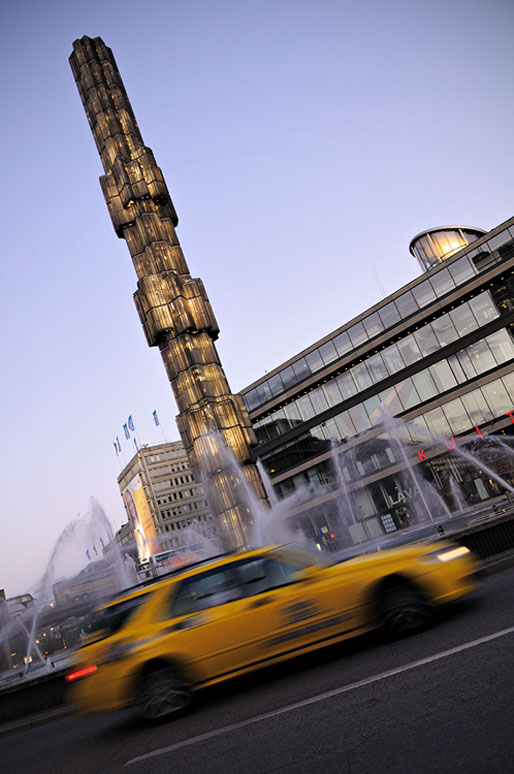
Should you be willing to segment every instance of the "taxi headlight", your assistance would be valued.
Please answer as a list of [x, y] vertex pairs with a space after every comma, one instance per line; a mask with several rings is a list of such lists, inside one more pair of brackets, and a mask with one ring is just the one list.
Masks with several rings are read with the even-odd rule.
[[452, 560], [460, 559], [471, 554], [470, 550], [464, 546], [452, 545], [430, 551], [420, 556], [420, 559], [425, 562], [432, 563], [454, 561]]

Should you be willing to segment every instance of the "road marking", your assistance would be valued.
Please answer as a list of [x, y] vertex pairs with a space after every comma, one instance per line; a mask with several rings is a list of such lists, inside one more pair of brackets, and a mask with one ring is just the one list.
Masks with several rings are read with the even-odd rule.
[[318, 695], [311, 698], [293, 703], [277, 710], [262, 714], [246, 720], [190, 738], [174, 744], [151, 751], [127, 761], [124, 765], [129, 766], [151, 758], [166, 754], [191, 745], [220, 736], [245, 727], [331, 698], [417, 668], [514, 633], [514, 626], [513, 626], [494, 633], [408, 664]]

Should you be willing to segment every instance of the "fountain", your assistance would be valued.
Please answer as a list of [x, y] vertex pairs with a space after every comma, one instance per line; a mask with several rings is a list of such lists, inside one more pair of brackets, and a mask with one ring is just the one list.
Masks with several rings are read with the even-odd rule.
[[[271, 509], [259, 513], [252, 534], [252, 544], [263, 545], [279, 533], [286, 540], [303, 521], [305, 536], [308, 531], [305, 524], [322, 520], [329, 512], [331, 528], [335, 534], [334, 547], [343, 550], [364, 551], [379, 543], [382, 548], [398, 540], [413, 540], [426, 534], [436, 537], [458, 522], [463, 526], [480, 513], [492, 510], [492, 506], [480, 501], [468, 504], [460, 477], [467, 477], [469, 488], [477, 489], [482, 480], [480, 476], [486, 475], [489, 492], [486, 499], [506, 492], [514, 494], [514, 487], [498, 471], [498, 467], [514, 472], [514, 452], [506, 441], [492, 436], [467, 436], [448, 442], [418, 425], [393, 417], [383, 404], [372, 429], [341, 442], [333, 439], [331, 443], [333, 482], [311, 495], [311, 502], [297, 491], [273, 503]], [[269, 495], [271, 486], [260, 470]], [[437, 465], [424, 464], [430, 457]], [[419, 455], [419, 444], [423, 445], [424, 454]]]
[[466, 509], [466, 504], [461, 490], [459, 486], [451, 474], [449, 477], [449, 486], [452, 498], [453, 504], [453, 511], [456, 513], [461, 512]]
[[[83, 515], [79, 514], [68, 523], [56, 541], [39, 584], [34, 600], [26, 608], [16, 612], [10, 612], [8, 601], [0, 600], [0, 645], [3, 657], [1, 664], [7, 669], [7, 675], [12, 675], [10, 642], [17, 641], [16, 652], [23, 648], [16, 674], [29, 678], [34, 671], [35, 663], [39, 663], [46, 671], [52, 671], [53, 665], [51, 650], [67, 649], [63, 640], [61, 626], [62, 622], [71, 618], [84, 619], [98, 603], [107, 597], [137, 582], [138, 578], [133, 560], [121, 552], [114, 538], [112, 527], [102, 507], [95, 499], [91, 498], [89, 510]], [[42, 647], [44, 641], [47, 651]]]

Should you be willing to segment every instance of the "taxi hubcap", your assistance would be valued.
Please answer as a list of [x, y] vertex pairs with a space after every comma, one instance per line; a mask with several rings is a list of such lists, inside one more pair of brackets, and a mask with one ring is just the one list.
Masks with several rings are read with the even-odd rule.
[[385, 632], [392, 635], [400, 635], [414, 630], [429, 622], [431, 612], [429, 606], [415, 588], [407, 587], [398, 587], [387, 592], [382, 604], [381, 626]]
[[191, 698], [190, 690], [185, 682], [173, 667], [160, 669], [145, 676], [142, 689], [139, 710], [142, 717], [150, 719], [154, 719], [175, 713], [187, 706]]

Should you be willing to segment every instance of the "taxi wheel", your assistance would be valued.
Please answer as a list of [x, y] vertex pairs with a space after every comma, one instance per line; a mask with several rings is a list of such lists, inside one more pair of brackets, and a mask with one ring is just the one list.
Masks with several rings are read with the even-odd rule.
[[432, 607], [421, 591], [411, 583], [405, 582], [382, 590], [378, 599], [377, 623], [380, 630], [387, 638], [398, 638], [421, 629], [429, 624], [433, 615]]
[[145, 720], [154, 721], [182, 712], [191, 702], [192, 696], [190, 685], [177, 667], [172, 665], [161, 665], [141, 676], [139, 695], [136, 710], [138, 715]]

